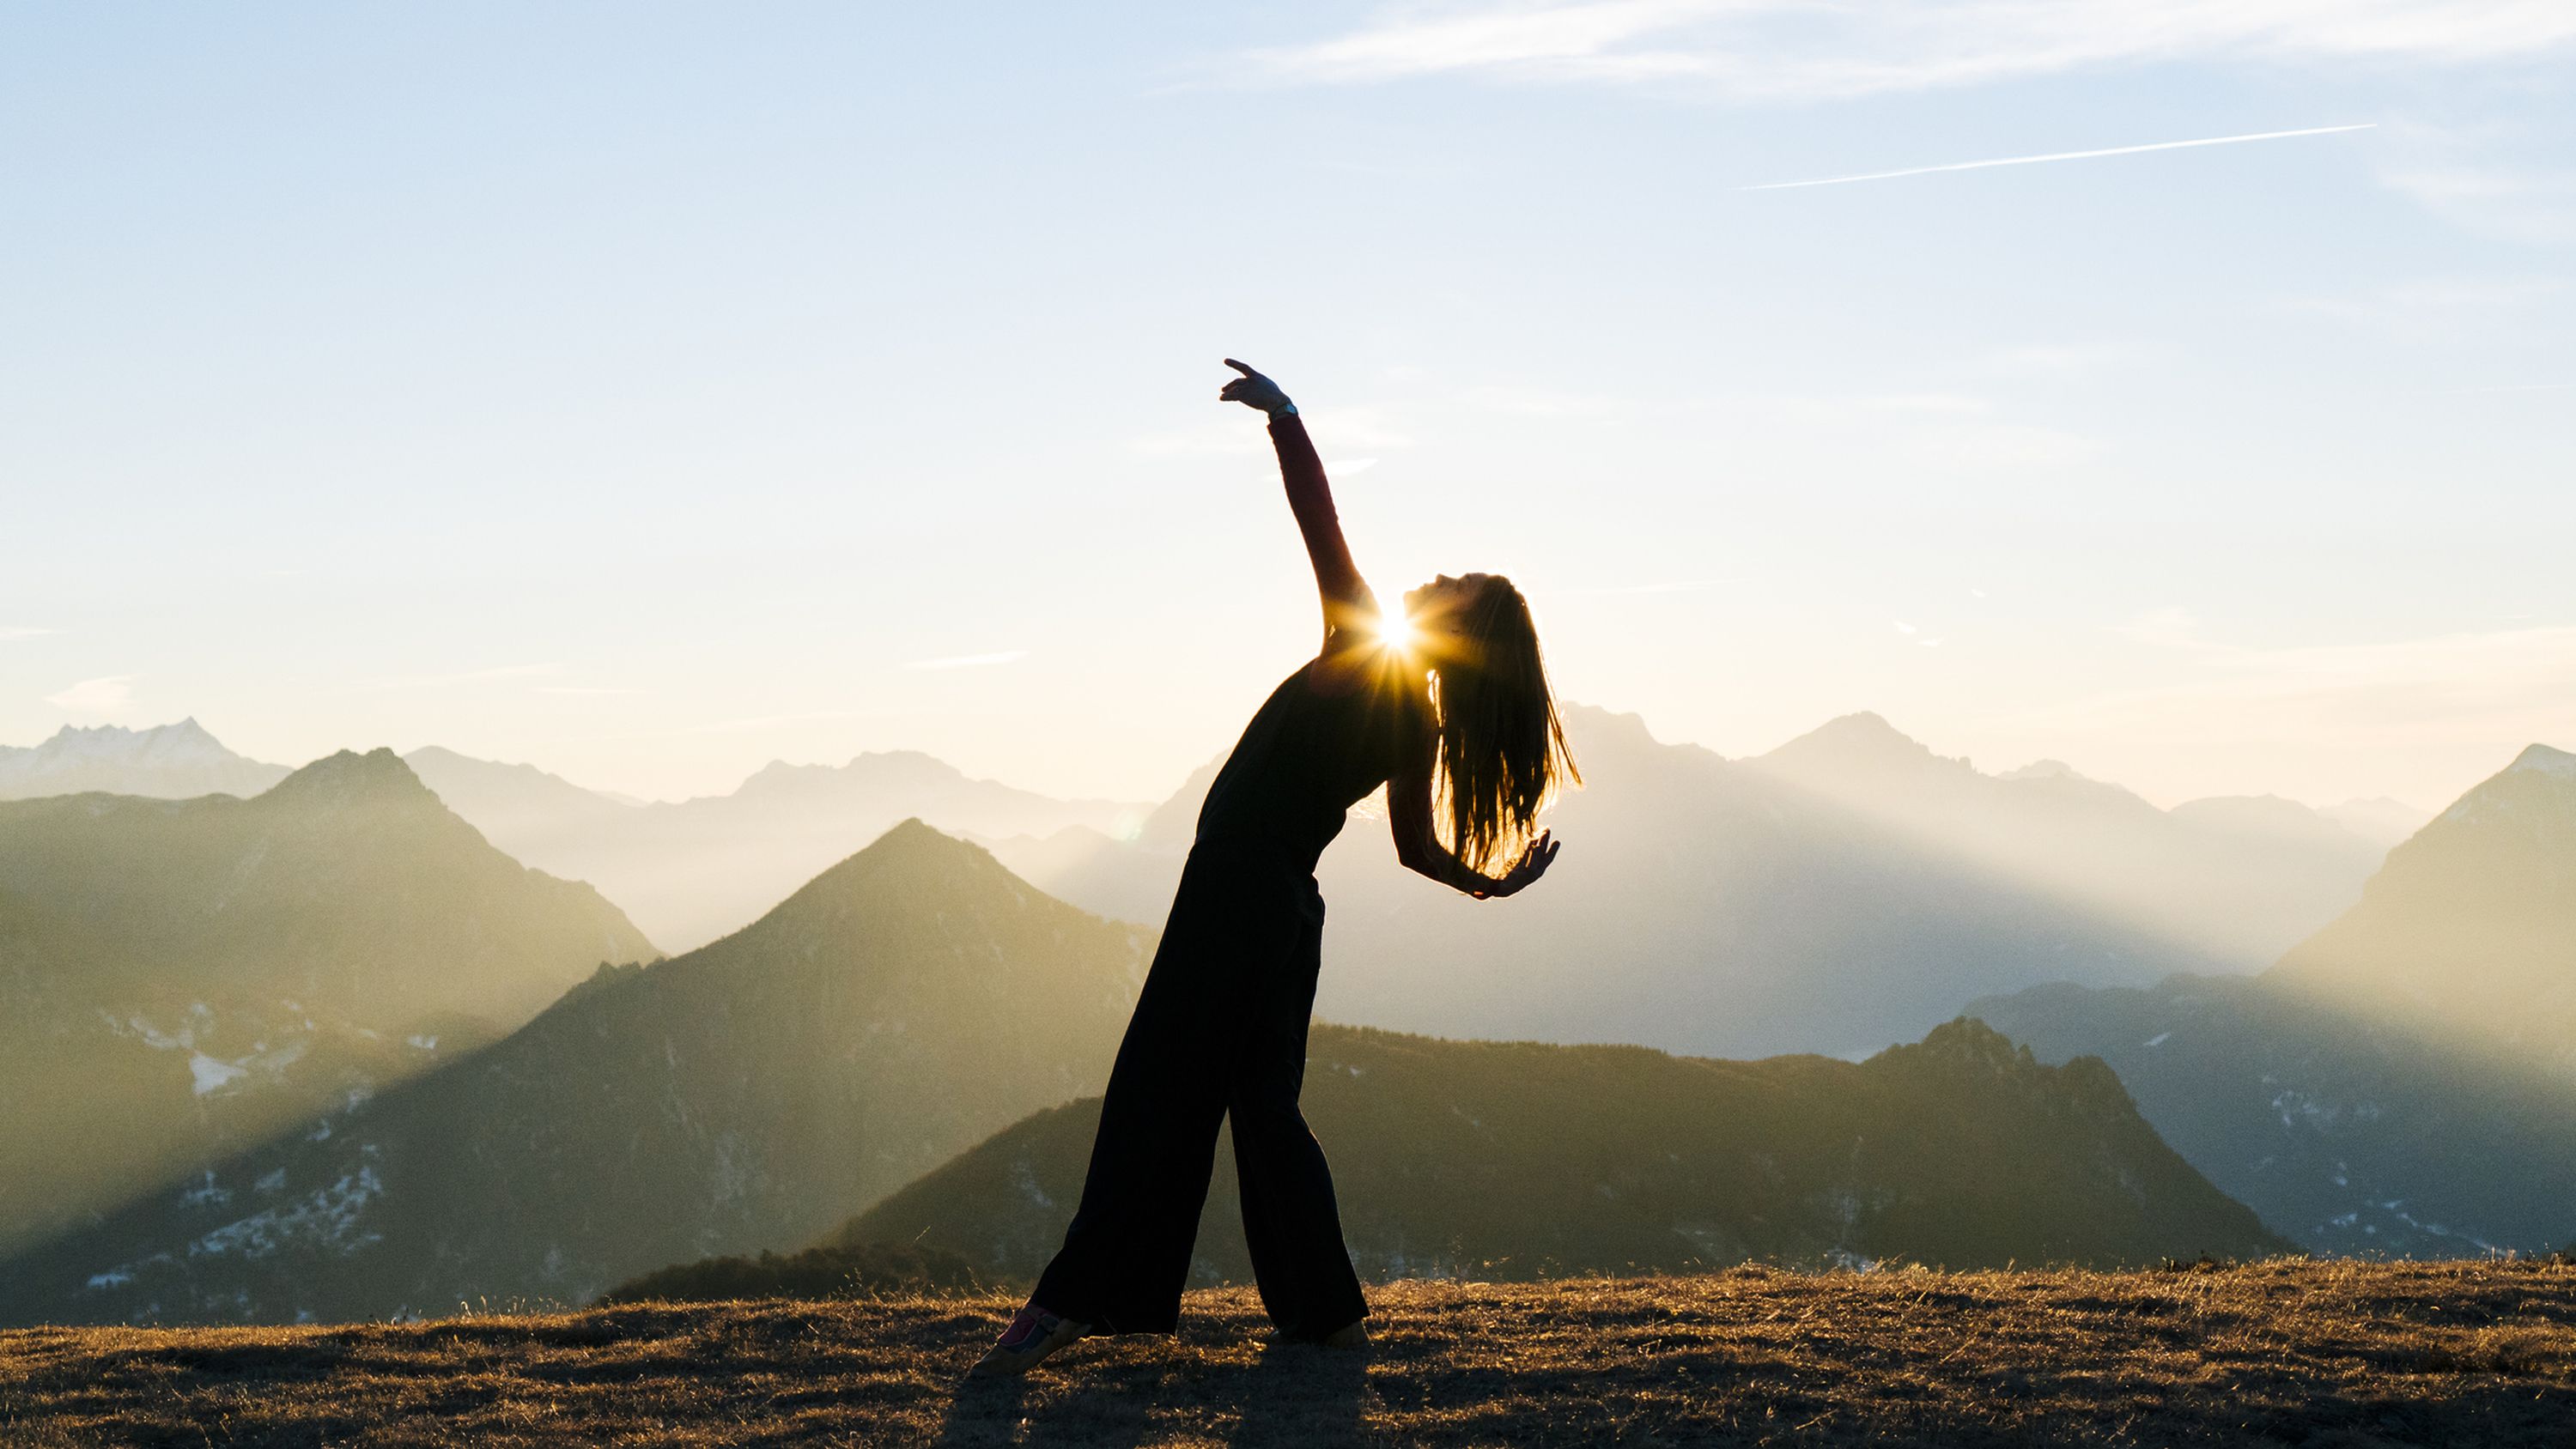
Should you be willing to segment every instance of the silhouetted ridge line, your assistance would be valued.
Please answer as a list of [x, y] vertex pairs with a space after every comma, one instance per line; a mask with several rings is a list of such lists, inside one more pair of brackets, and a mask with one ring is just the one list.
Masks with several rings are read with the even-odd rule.
[[[1963, 1266], [2258, 1256], [2287, 1246], [2161, 1143], [2102, 1062], [2047, 1067], [1979, 1021], [1957, 1020], [1860, 1064], [1802, 1055], [1743, 1062], [1673, 1056], [1639, 1047], [1460, 1041], [1318, 1024], [1306, 1078], [1305, 1112], [1333, 1161], [1346, 1237], [1364, 1275], [1516, 1278], [1731, 1264], [1750, 1257], [1823, 1264], [1892, 1257]], [[991, 1278], [1026, 1281], [1054, 1250], [1080, 1184], [1100, 1104], [1088, 1099], [1036, 1114], [982, 1143], [843, 1226], [827, 1242], [912, 1244], [960, 1254]], [[1221, 1150], [1194, 1253], [1196, 1281], [1249, 1280], [1234, 1173]]]

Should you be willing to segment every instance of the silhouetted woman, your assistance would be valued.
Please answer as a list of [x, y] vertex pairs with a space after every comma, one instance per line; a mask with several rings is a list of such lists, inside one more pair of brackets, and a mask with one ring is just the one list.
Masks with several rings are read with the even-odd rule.
[[1407, 627], [1389, 627], [1349, 556], [1320, 461], [1290, 400], [1272, 380], [1229, 358], [1239, 374], [1219, 395], [1268, 413], [1288, 497], [1312, 561], [1325, 617], [1321, 651], [1273, 690], [1211, 786], [1163, 936], [1112, 1070], [1080, 1204], [1061, 1249], [978, 1373], [1019, 1373], [1087, 1333], [1173, 1333], [1221, 1121], [1230, 1115], [1246, 1237], [1264, 1306], [1283, 1341], [1360, 1345], [1367, 1308], [1341, 1235], [1328, 1165], [1298, 1110], [1324, 911], [1312, 870], [1351, 806], [1385, 782], [1396, 853], [1406, 867], [1480, 899], [1515, 893], [1543, 875], [1558, 848], [1533, 822], [1559, 780], [1574, 780], [1526, 601], [1500, 575], [1441, 576], [1406, 596]]

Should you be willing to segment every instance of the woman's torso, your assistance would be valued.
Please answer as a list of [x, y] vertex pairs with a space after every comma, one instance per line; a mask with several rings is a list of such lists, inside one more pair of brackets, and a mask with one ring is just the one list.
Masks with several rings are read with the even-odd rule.
[[1309, 874], [1326, 845], [1339, 833], [1349, 808], [1384, 783], [1419, 737], [1421, 683], [1400, 655], [1375, 649], [1373, 658], [1319, 656], [1284, 680], [1257, 711], [1212, 784], [1197, 823], [1194, 851], [1222, 849]]

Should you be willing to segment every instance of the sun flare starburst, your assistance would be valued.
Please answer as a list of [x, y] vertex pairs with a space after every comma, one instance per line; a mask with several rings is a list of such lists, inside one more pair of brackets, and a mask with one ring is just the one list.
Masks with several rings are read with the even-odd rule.
[[1376, 630], [1380, 646], [1393, 653], [1408, 655], [1417, 652], [1422, 642], [1421, 632], [1415, 620], [1407, 614], [1391, 613], [1380, 616]]

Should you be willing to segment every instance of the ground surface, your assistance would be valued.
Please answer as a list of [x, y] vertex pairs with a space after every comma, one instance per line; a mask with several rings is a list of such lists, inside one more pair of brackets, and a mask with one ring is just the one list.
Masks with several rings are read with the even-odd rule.
[[960, 1375], [1014, 1304], [993, 1296], [629, 1307], [567, 1314], [480, 1316], [413, 1324], [246, 1329], [37, 1329], [0, 1333], [0, 1445], [66, 1445], [1139, 1444], [1672, 1444], [2505, 1445], [2576, 1444], [2576, 1266], [2541, 1263], [2382, 1265], [2283, 1261], [2209, 1271], [1794, 1274], [1752, 1267], [1700, 1277], [1492, 1285], [1415, 1281], [1372, 1289], [1377, 1343], [1363, 1354], [1261, 1346], [1258, 1301], [1245, 1289], [1192, 1294], [1180, 1338], [1083, 1342], [1022, 1383], [960, 1383]]

